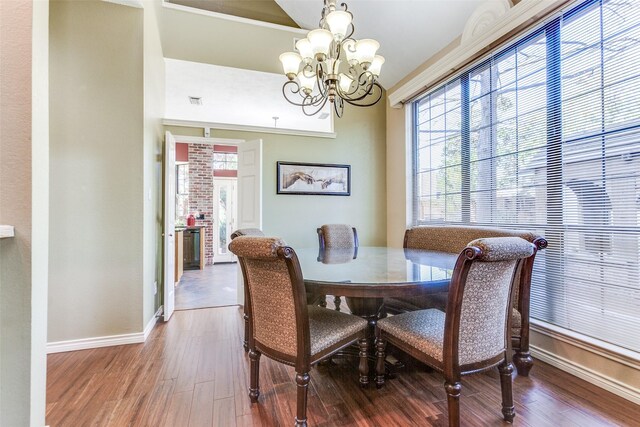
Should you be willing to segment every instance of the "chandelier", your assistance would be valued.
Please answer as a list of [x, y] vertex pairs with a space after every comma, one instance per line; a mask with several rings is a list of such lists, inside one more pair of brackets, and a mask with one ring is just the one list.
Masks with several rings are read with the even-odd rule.
[[337, 116], [342, 118], [345, 102], [356, 106], [365, 107], [375, 105], [382, 98], [382, 89], [377, 80], [385, 59], [376, 53], [380, 45], [373, 39], [355, 40], [352, 36], [354, 32], [353, 15], [348, 11], [345, 3], [341, 4], [342, 11], [336, 9], [336, 0], [325, 0], [318, 29], [311, 30], [305, 38], [297, 41], [295, 45], [298, 52], [285, 52], [279, 57], [288, 80], [283, 86], [283, 95], [288, 102], [301, 107], [305, 115], [312, 116], [322, 110], [328, 100], [333, 106]]

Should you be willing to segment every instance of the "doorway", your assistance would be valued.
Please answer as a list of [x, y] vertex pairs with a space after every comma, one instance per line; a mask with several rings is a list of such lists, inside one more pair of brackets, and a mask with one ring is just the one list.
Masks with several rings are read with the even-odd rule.
[[213, 260], [214, 264], [227, 263], [236, 262], [236, 257], [228, 249], [228, 245], [230, 241], [230, 236], [236, 228], [237, 220], [237, 178], [214, 178], [213, 182], [214, 220], [213, 232], [214, 254]]
[[[176, 271], [175, 279], [165, 282], [163, 298], [164, 308], [192, 309], [228, 305], [243, 304], [243, 290], [235, 257], [227, 250], [231, 233], [237, 228], [262, 228], [262, 190], [262, 140], [249, 141], [212, 138], [173, 136], [168, 133], [166, 154], [185, 152], [183, 144], [188, 146], [189, 159], [178, 159], [188, 174], [185, 184], [184, 170], [180, 181], [171, 186], [168, 181], [176, 181], [176, 160], [170, 155], [165, 158], [165, 236], [170, 236], [174, 230], [198, 228], [203, 247], [201, 252], [203, 265], [193, 270], [180, 271], [179, 237], [173, 241], [173, 249], [169, 238], [165, 237], [165, 272]], [[176, 228], [167, 225], [172, 203]], [[167, 258], [175, 252], [174, 267]], [[171, 317], [165, 309], [164, 321]], [[185, 186], [192, 186], [189, 191], [185, 191]]]

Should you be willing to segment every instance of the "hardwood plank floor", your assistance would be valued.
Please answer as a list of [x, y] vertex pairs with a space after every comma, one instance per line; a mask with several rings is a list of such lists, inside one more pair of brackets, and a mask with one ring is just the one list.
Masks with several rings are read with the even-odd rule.
[[[296, 391], [293, 369], [262, 357], [260, 377], [262, 393], [259, 404], [250, 405], [248, 394], [248, 358], [242, 349], [243, 323], [239, 307], [216, 308], [176, 312], [169, 323], [157, 325], [146, 343], [48, 355], [47, 422], [51, 427], [72, 426], [168, 426], [173, 427], [228, 426], [290, 426], [294, 420]], [[359, 387], [357, 369], [354, 362], [338, 358], [335, 363], [314, 368], [309, 394], [309, 424], [313, 426], [446, 426], [446, 399], [441, 376], [411, 364], [379, 391], [372, 386], [364, 390]], [[564, 426], [596, 427], [601, 426], [640, 426], [640, 407], [537, 360], [529, 378], [514, 376], [515, 426], [551, 427]], [[462, 424], [466, 426], [504, 426], [500, 414], [500, 389], [497, 371], [464, 377], [461, 401]]]

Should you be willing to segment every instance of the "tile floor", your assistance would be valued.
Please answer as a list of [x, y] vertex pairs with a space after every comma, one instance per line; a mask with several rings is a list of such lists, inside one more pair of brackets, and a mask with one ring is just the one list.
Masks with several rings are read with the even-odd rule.
[[175, 310], [181, 310], [196, 309], [232, 305], [237, 304], [237, 281], [238, 267], [237, 263], [225, 263], [211, 266], [207, 266], [202, 270], [185, 270], [183, 275], [176, 289], [175, 298]]

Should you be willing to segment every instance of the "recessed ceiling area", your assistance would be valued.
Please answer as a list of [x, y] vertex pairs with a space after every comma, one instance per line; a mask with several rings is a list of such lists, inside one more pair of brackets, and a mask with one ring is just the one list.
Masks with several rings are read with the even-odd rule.
[[[462, 33], [466, 22], [478, 5], [483, 2], [493, 0], [397, 0], [391, 1], [345, 0], [354, 17], [355, 32], [353, 37], [357, 39], [368, 38], [376, 39], [381, 45], [379, 53], [386, 58], [379, 81], [388, 90], [433, 55], [445, 47]], [[280, 6], [301, 28], [312, 29], [317, 28], [322, 5], [321, 1], [275, 0]]]
[[295, 21], [288, 16], [274, 0], [176, 0], [165, 0], [169, 3], [190, 7], [213, 12], [256, 20], [295, 28], [299, 28]]
[[[265, 129], [288, 130], [332, 134], [333, 130], [333, 117], [328, 103], [319, 114], [309, 117], [304, 115], [299, 107], [289, 104], [282, 95], [282, 86], [286, 79], [283, 75], [165, 58], [166, 89], [165, 108], [165, 121], [183, 121], [240, 126], [258, 127]], [[192, 98], [199, 98], [199, 102], [193, 102]]]

